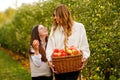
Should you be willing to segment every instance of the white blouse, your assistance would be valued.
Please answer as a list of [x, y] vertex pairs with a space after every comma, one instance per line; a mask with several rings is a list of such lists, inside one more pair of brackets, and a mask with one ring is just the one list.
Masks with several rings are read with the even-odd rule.
[[[68, 42], [67, 45], [68, 47], [72, 45], [76, 46], [79, 50], [82, 50], [83, 54], [83, 58], [86, 58], [87, 59], [90, 55], [89, 45], [88, 42], [85, 29], [83, 24], [82, 23], [74, 22], [72, 31], [72, 35], [68, 38]], [[51, 57], [53, 49], [58, 48], [59, 49], [63, 49], [64, 47], [64, 37], [65, 37], [63, 33], [63, 27], [58, 27], [54, 33], [53, 35], [53, 28], [51, 29], [51, 33], [50, 33], [47, 46], [46, 50], [46, 54], [48, 61], [51, 61]]]

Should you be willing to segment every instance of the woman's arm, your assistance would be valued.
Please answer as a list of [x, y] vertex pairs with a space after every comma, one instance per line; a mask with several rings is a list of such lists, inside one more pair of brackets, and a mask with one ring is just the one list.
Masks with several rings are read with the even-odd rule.
[[88, 59], [90, 55], [90, 51], [88, 42], [85, 28], [84, 29], [84, 25], [83, 25], [81, 30], [82, 34], [81, 32], [81, 38], [79, 39], [81, 39], [79, 43], [79, 48], [82, 52], [83, 54], [83, 58], [84, 58]]
[[53, 36], [52, 37], [53, 32], [53, 28], [51, 28], [51, 31], [49, 36], [47, 45], [46, 50], [46, 56], [48, 60], [48, 64], [50, 68], [51, 68], [54, 73], [58, 73], [54, 70], [54, 65], [52, 63], [52, 58], [51, 57], [53, 50], [55, 46], [55, 44]]
[[88, 42], [85, 28], [84, 29], [84, 25], [82, 25], [81, 33], [82, 31], [81, 35], [81, 39], [79, 44], [79, 48], [82, 52], [83, 54], [82, 65], [80, 69], [83, 69], [85, 65], [86, 64], [88, 59], [90, 55], [90, 51]]
[[51, 28], [51, 31], [49, 36], [47, 45], [46, 50], [46, 56], [49, 62], [50, 60], [51, 62], [51, 57], [53, 49], [54, 49], [55, 45], [54, 39], [52, 35], [53, 33], [53, 28]]

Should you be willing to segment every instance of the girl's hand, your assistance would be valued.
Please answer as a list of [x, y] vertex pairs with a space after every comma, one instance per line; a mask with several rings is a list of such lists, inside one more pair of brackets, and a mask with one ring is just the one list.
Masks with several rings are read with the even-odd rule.
[[49, 61], [48, 64], [52, 70], [52, 72], [57, 74], [58, 72], [54, 70], [54, 64], [53, 66], [52, 62]]
[[38, 40], [34, 40], [32, 44], [33, 47], [35, 51], [35, 53], [39, 53], [39, 41]]

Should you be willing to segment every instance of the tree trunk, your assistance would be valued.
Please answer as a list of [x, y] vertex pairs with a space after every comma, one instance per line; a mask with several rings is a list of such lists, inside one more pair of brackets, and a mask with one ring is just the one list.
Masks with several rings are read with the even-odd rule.
[[110, 74], [110, 67], [106, 67], [105, 74], [105, 80], [109, 80]]

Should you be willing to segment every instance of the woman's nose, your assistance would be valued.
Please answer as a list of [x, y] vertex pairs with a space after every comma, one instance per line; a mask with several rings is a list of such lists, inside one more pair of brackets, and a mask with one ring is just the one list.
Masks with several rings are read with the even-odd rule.
[[56, 16], [54, 16], [54, 19], [56, 19]]

